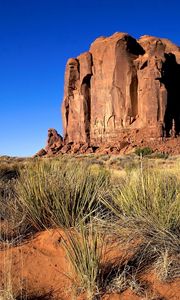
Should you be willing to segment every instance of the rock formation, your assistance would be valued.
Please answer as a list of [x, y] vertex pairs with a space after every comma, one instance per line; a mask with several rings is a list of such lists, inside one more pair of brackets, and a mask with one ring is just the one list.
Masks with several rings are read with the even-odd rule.
[[180, 134], [180, 48], [166, 39], [159, 38], [148, 36], [144, 36], [137, 40], [125, 33], [116, 33], [108, 38], [102, 37], [95, 40], [92, 44], [89, 51], [82, 54], [76, 58], [72, 58], [68, 60], [65, 73], [65, 78], [64, 97], [62, 107], [64, 134], [64, 142], [82, 145], [87, 144], [93, 146], [99, 146], [104, 143], [121, 143], [125, 135], [130, 138], [139, 133], [145, 139], [150, 139], [162, 137], [177, 136]]
[[59, 134], [58, 133], [55, 129], [51, 128], [49, 129], [48, 130], [48, 135], [47, 142], [45, 148], [43, 148], [36, 153], [34, 157], [41, 157], [47, 155], [52, 155], [58, 153], [60, 149], [62, 149], [64, 145], [62, 136]]
[[45, 149], [47, 153], [51, 154], [51, 152], [56, 152], [62, 148], [63, 144], [63, 139], [61, 135], [59, 134], [58, 133], [55, 129], [51, 128], [49, 129], [48, 130], [48, 136], [47, 143]]
[[75, 58], [70, 58], [67, 62], [65, 73], [64, 97], [62, 105], [62, 114], [64, 133], [64, 139], [59, 135], [55, 129], [48, 129], [48, 138], [46, 147], [38, 152], [35, 156], [42, 156], [69, 153], [121, 153], [126, 153], [133, 150], [133, 148], [146, 146], [150, 147], [155, 151], [160, 151], [177, 154], [180, 153], [180, 48], [167, 39], [150, 36], [143, 36], [138, 40], [125, 33], [116, 33], [109, 37], [101, 37], [96, 39], [92, 44], [89, 51], [82, 54]]

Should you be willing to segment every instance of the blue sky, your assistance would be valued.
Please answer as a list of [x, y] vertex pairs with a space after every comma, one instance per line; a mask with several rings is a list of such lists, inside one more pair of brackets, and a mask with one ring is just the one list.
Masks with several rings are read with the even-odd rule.
[[169, 38], [175, 43], [180, 45], [180, 0], [163, 1], [159, 0], [153, 1], [91, 0], [0, 0], [0, 155], [27, 156], [32, 155], [45, 145], [48, 128], [55, 128], [62, 134], [60, 107], [63, 96], [64, 72], [66, 62], [69, 57], [74, 57], [87, 50], [94, 39], [99, 36], [107, 36], [118, 31], [127, 32], [137, 38], [142, 35], [146, 34]]

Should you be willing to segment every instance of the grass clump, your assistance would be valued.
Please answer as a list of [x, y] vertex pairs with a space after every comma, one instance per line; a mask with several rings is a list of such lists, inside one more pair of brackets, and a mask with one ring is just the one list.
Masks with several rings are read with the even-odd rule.
[[102, 236], [95, 229], [91, 222], [88, 227], [80, 223], [79, 230], [66, 231], [66, 240], [64, 240], [64, 247], [70, 262], [73, 270], [73, 274], [72, 276], [76, 293], [86, 293], [88, 300], [95, 299], [95, 296], [99, 295], [99, 290], [101, 279], [101, 272], [102, 250], [103, 249]]
[[38, 229], [56, 226], [65, 227], [71, 227], [75, 226], [82, 221], [88, 221], [89, 217], [99, 208], [99, 198], [108, 183], [108, 173], [103, 169], [99, 168], [94, 168], [83, 162], [68, 162], [61, 161], [55, 162], [51, 161], [39, 162], [30, 165], [24, 170], [22, 172], [17, 184], [17, 189], [18, 201], [24, 214], [26, 214], [26, 220], [34, 227]]
[[[121, 236], [125, 235], [125, 239], [127, 240], [133, 237], [143, 245], [145, 250], [148, 244], [148, 253], [146, 252], [146, 257], [152, 257], [151, 266], [161, 255], [161, 253], [167, 249], [170, 257], [179, 254], [180, 245], [179, 241], [180, 233], [180, 184], [176, 176], [169, 174], [165, 175], [158, 171], [138, 169], [130, 173], [117, 184], [113, 188], [111, 192], [111, 198], [102, 199], [103, 203], [112, 211], [117, 220], [113, 225], [113, 229]], [[143, 253], [143, 249], [141, 249], [141, 253]]]
[[21, 221], [21, 216], [19, 220], [19, 217], [18, 210], [16, 206], [16, 194], [15, 189], [16, 181], [19, 175], [19, 171], [21, 166], [19, 166], [17, 162], [13, 162], [9, 161], [5, 158], [4, 159], [0, 158], [0, 243], [14, 244], [14, 236], [17, 235], [17, 239], [18, 241], [19, 237], [19, 232], [18, 230], [18, 234], [15, 232]]
[[161, 251], [155, 265], [156, 272], [158, 276], [158, 277], [161, 281], [166, 282], [173, 279], [178, 278], [180, 277], [180, 255], [174, 256], [171, 253], [170, 254], [168, 249], [165, 249]]
[[172, 233], [179, 229], [180, 221], [180, 185], [177, 181], [176, 177], [171, 176], [152, 171], [147, 171], [137, 170], [132, 172], [121, 181], [118, 186], [115, 186], [112, 192], [112, 203], [106, 201], [107, 204], [119, 218], [127, 218], [142, 222], [156, 228], [157, 230], [162, 231], [168, 230]]

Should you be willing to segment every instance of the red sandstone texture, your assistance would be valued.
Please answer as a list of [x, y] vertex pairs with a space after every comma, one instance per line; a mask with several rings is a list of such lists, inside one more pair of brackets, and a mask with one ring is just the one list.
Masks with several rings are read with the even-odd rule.
[[[125, 33], [116, 33], [109, 37], [101, 37], [95, 40], [92, 44], [89, 51], [82, 54], [75, 58], [70, 58], [67, 62], [65, 76], [64, 97], [62, 107], [62, 115], [64, 131], [64, 140], [61, 139], [60, 146], [56, 147], [48, 145], [45, 150], [48, 154], [55, 152], [67, 153], [68, 152], [83, 153], [87, 151], [93, 152], [97, 149], [112, 148], [112, 152], [117, 152], [124, 148], [129, 150], [135, 146], [152, 146], [153, 149], [157, 148], [157, 144], [164, 150], [170, 153], [179, 153], [179, 146], [180, 142], [177, 137], [180, 135], [180, 48], [167, 39], [148, 36], [143, 36], [138, 40]], [[175, 137], [177, 142], [170, 143]]]

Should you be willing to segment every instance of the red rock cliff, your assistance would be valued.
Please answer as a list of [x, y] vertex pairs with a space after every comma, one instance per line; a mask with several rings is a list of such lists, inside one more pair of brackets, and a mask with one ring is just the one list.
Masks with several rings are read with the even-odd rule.
[[76, 143], [98, 145], [105, 142], [115, 142], [121, 140], [121, 136], [135, 132], [141, 132], [147, 138], [155, 137], [170, 136], [173, 131], [175, 135], [180, 135], [180, 48], [172, 43], [168, 40], [149, 36], [144, 36], [137, 40], [125, 33], [116, 33], [108, 38], [102, 37], [95, 40], [92, 44], [89, 51], [82, 54], [76, 58], [72, 58], [68, 60], [65, 73], [65, 78], [64, 97], [62, 107], [64, 134], [65, 143]]

